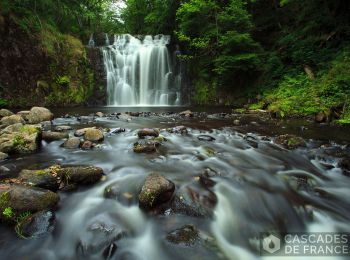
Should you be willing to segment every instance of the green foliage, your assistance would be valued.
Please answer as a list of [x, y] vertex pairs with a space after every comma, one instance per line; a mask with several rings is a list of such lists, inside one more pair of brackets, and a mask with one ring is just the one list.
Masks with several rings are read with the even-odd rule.
[[58, 78], [57, 76], [56, 83], [62, 86], [66, 86], [69, 85], [70, 81], [70, 80], [69, 76], [59, 76]]
[[27, 218], [31, 216], [31, 212], [30, 211], [26, 211], [24, 212], [23, 212], [17, 217], [15, 221], [16, 223], [15, 227], [15, 231], [18, 237], [23, 239], [27, 239], [23, 234], [21, 226], [21, 223]]
[[2, 214], [7, 218], [12, 218], [14, 215], [14, 213], [11, 207], [7, 207], [3, 210]]
[[197, 104], [205, 105], [206, 104], [210, 104], [212, 100], [216, 95], [216, 86], [214, 85], [209, 85], [209, 83], [204, 81], [205, 80], [199, 80], [195, 82], [195, 88], [196, 92], [195, 93], [194, 100], [196, 103]]
[[5, 99], [0, 98], [0, 108], [5, 107], [8, 105], [8, 101]]

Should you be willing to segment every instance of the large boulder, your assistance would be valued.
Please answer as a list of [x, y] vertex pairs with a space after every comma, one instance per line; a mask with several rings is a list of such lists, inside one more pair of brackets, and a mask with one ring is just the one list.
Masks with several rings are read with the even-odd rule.
[[19, 123], [7, 127], [0, 132], [0, 152], [9, 153], [26, 154], [36, 152], [40, 148], [41, 138], [41, 130], [40, 126], [34, 125], [23, 125]]
[[53, 176], [51, 169], [44, 169], [42, 170], [23, 170], [19, 173], [19, 177], [20, 181], [30, 186], [42, 188], [47, 189], [54, 191], [58, 190], [59, 186], [59, 184], [56, 177]]
[[28, 117], [28, 122], [31, 124], [36, 124], [45, 121], [51, 121], [53, 118], [54, 117], [50, 110], [46, 109], [48, 108], [40, 107], [33, 107], [27, 117]]
[[94, 128], [89, 128], [85, 130], [85, 134], [84, 136], [85, 140], [91, 141], [94, 142], [98, 142], [103, 141], [104, 137], [103, 132], [101, 130]]
[[0, 109], [0, 118], [3, 117], [7, 117], [13, 115], [13, 114], [10, 110], [4, 109]]
[[55, 208], [59, 200], [59, 195], [51, 191], [39, 188], [23, 186], [14, 184], [0, 184], [0, 212], [4, 212], [6, 210], [12, 213], [6, 214], [0, 214], [0, 220], [11, 221], [15, 220], [21, 213], [32, 212], [32, 213], [36, 212]]
[[153, 173], [147, 176], [144, 184], [139, 195], [139, 207], [146, 209], [151, 209], [157, 206], [170, 200], [172, 196], [175, 189], [174, 183], [168, 180], [161, 175], [157, 173]]
[[19, 115], [10, 115], [12, 116], [7, 116], [2, 118], [0, 121], [1, 124], [6, 126], [15, 124], [20, 123], [25, 124], [25, 120]]
[[60, 140], [64, 139], [69, 138], [69, 137], [68, 133], [64, 132], [55, 132], [49, 131], [46, 131], [42, 132], [42, 139], [48, 142]]
[[62, 166], [57, 169], [57, 176], [59, 176], [64, 183], [69, 184], [82, 184], [84, 185], [91, 184], [95, 183], [101, 179], [104, 173], [103, 174], [103, 169], [98, 167], [92, 166]]

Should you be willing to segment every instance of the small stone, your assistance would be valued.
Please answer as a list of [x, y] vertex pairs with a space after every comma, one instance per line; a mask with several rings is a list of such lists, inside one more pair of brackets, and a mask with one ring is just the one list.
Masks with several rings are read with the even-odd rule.
[[179, 113], [180, 116], [191, 117], [193, 117], [193, 114], [191, 110], [185, 110], [187, 111], [183, 111]]
[[149, 136], [158, 137], [159, 135], [159, 130], [155, 129], [146, 128], [139, 130], [138, 133], [137, 132], [139, 138], [143, 138], [147, 136]]
[[198, 140], [203, 141], [209, 141], [207, 142], [212, 141], [217, 140], [213, 137], [208, 135], [200, 135], [196, 138], [198, 138]]
[[81, 149], [85, 150], [89, 150], [93, 148], [94, 147], [94, 143], [90, 141], [86, 140], [88, 141], [84, 141], [81, 146]]
[[55, 131], [60, 132], [62, 132], [72, 130], [72, 127], [70, 126], [60, 125], [62, 126], [57, 126], [55, 127]]
[[65, 139], [70, 137], [69, 136], [68, 133], [56, 132], [45, 131], [43, 132], [42, 133], [42, 139], [49, 142], [54, 141]]
[[152, 141], [147, 141], [145, 142], [139, 142], [135, 143], [133, 147], [133, 151], [136, 153], [153, 153], [157, 151], [156, 146], [158, 144]]
[[300, 137], [294, 135], [288, 134], [284, 135], [282, 135], [278, 136], [275, 140], [276, 143], [281, 145], [288, 149], [295, 149], [299, 147], [306, 147], [306, 142]]
[[316, 114], [315, 117], [315, 122], [319, 123], [323, 123], [327, 121], [327, 116], [324, 112], [320, 112]]
[[234, 125], [239, 126], [240, 124], [240, 120], [237, 119], [233, 121], [233, 123]]
[[196, 243], [200, 238], [198, 229], [193, 225], [186, 225], [169, 233], [166, 237], [167, 240], [172, 243], [177, 244], [181, 244], [185, 246], [192, 246], [196, 244]]
[[96, 116], [100, 117], [104, 117], [104, 114], [102, 112], [98, 112], [97, 111]]
[[77, 137], [74, 137], [70, 138], [64, 142], [61, 146], [68, 149], [75, 149], [79, 148], [80, 144], [80, 139]]

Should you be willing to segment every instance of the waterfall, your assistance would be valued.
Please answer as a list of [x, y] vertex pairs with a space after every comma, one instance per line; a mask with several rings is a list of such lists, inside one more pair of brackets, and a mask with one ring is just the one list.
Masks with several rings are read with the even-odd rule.
[[107, 76], [107, 105], [112, 106], [159, 106], [180, 105], [179, 93], [181, 87], [180, 76], [174, 74], [171, 57], [167, 46], [170, 42], [170, 37], [165, 35], [149, 36], [145, 36], [142, 40], [127, 34], [125, 35], [114, 35], [114, 44], [110, 45], [108, 35], [106, 35], [106, 46], [102, 48], [103, 58], [105, 68]]

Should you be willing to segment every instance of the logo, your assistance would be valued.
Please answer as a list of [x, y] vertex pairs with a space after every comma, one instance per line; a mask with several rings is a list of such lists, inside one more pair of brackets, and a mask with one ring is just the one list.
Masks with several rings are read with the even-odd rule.
[[273, 235], [268, 235], [270, 236], [265, 237], [262, 242], [262, 246], [263, 250], [264, 250], [269, 253], [272, 254], [278, 251], [281, 247], [281, 243], [279, 238]]

